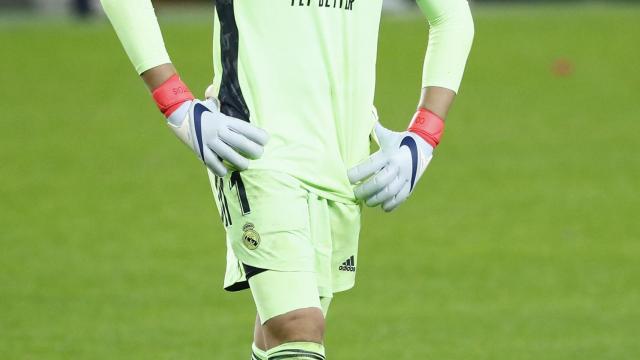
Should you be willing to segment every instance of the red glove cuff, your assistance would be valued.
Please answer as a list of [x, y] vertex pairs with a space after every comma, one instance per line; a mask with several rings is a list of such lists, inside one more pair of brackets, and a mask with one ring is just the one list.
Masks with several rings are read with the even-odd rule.
[[436, 114], [424, 108], [420, 108], [415, 114], [409, 127], [408, 131], [415, 133], [422, 138], [434, 148], [439, 144], [444, 130], [444, 121]]
[[182, 81], [178, 75], [175, 74], [162, 84], [151, 93], [159, 109], [166, 117], [168, 117], [181, 106], [180, 105], [186, 101], [193, 100], [194, 96], [186, 85]]

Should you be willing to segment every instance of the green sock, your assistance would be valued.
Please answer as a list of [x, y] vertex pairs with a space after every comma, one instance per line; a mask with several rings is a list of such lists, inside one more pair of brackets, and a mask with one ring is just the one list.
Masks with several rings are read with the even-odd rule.
[[267, 355], [266, 351], [259, 349], [255, 344], [252, 344], [252, 355], [251, 360], [267, 360]]
[[293, 342], [289, 343], [286, 343], [267, 351], [267, 360], [279, 360], [283, 359], [292, 360], [325, 360], [325, 353], [323, 345], [310, 342]]

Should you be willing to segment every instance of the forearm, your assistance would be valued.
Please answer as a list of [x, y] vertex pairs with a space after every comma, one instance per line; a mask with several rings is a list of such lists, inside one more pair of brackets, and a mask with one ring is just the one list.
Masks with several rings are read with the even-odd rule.
[[175, 68], [172, 64], [165, 64], [152, 68], [142, 73], [141, 77], [151, 92], [159, 87], [174, 75], [178, 73]]
[[101, 0], [104, 8], [124, 48], [136, 70], [152, 93], [158, 107], [164, 115], [168, 117], [186, 101], [193, 99], [192, 94], [176, 75], [176, 70], [171, 63], [165, 47], [161, 32], [150, 0]]
[[[138, 74], [144, 74], [143, 78], [151, 88], [174, 68], [165, 66], [159, 69], [153, 69], [163, 65], [172, 63], [166, 50], [160, 29], [150, 0], [101, 0], [103, 7], [115, 30], [123, 46]], [[150, 68], [155, 70], [149, 72]]]
[[433, 112], [444, 120], [445, 119], [459, 89], [474, 35], [474, 27], [469, 6], [466, 0], [417, 0], [418, 4], [425, 15], [430, 26], [428, 47], [424, 62], [422, 85], [423, 85], [419, 107], [427, 109]]
[[429, 110], [439, 116], [443, 121], [446, 119], [449, 110], [455, 98], [456, 94], [453, 90], [441, 87], [424, 87], [422, 90], [421, 96], [418, 108], [423, 108]]

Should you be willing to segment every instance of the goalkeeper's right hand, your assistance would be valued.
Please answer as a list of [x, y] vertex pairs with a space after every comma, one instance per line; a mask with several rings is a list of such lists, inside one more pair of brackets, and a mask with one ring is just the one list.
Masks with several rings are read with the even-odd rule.
[[257, 159], [261, 157], [269, 137], [265, 131], [252, 125], [245, 121], [224, 115], [219, 110], [218, 101], [214, 98], [209, 98], [205, 101], [195, 100], [191, 92], [178, 76], [174, 75], [159, 87], [153, 91], [153, 96], [162, 113], [166, 116], [169, 126], [178, 137], [193, 150], [196, 154], [215, 175], [222, 177], [226, 175], [228, 171], [225, 161], [237, 170], [244, 170], [248, 168], [250, 159]]

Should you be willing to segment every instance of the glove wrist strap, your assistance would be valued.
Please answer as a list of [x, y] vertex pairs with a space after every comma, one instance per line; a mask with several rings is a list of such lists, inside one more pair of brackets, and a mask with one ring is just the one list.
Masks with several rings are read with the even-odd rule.
[[181, 106], [180, 105], [186, 101], [193, 100], [194, 96], [186, 85], [182, 81], [178, 75], [176, 73], [152, 92], [152, 95], [160, 111], [167, 117], [168, 117]]
[[436, 114], [424, 108], [420, 108], [415, 114], [409, 126], [408, 131], [412, 132], [421, 137], [435, 149], [439, 144], [444, 131], [444, 121]]

